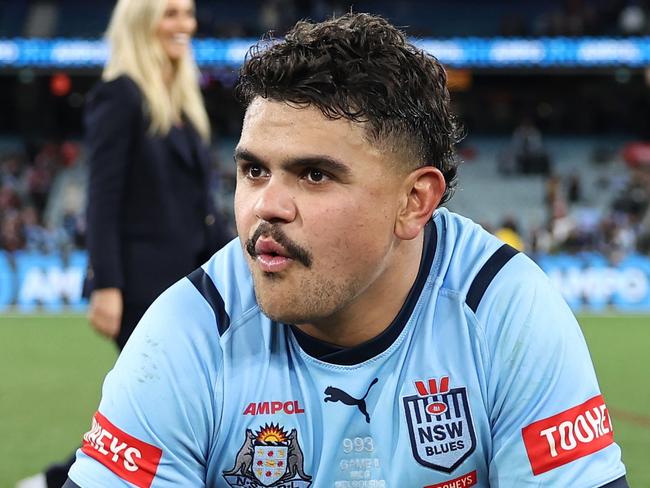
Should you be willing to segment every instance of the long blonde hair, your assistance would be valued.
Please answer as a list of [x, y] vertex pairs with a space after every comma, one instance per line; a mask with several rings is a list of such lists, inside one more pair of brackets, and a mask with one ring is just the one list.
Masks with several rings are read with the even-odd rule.
[[[151, 122], [150, 128], [153, 133], [167, 134], [173, 125], [181, 120], [181, 114], [185, 114], [207, 144], [210, 138], [210, 126], [198, 83], [198, 68], [192, 55], [186, 55], [174, 65], [165, 54], [156, 35], [156, 29], [165, 12], [167, 0], [118, 0], [112, 14], [106, 35], [110, 48], [110, 54], [101, 79], [108, 81], [126, 74], [136, 82], [145, 98], [145, 108], [148, 112]], [[171, 70], [173, 74], [171, 85], [166, 86], [163, 74], [166, 70]]]

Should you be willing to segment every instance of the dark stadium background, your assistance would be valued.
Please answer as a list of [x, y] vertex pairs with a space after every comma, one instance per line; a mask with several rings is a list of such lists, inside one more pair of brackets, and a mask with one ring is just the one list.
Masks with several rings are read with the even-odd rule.
[[[589, 64], [579, 60], [542, 63], [523, 52], [516, 62], [485, 61], [448, 64], [453, 103], [468, 135], [458, 148], [462, 162], [459, 188], [448, 207], [475, 219], [507, 241], [519, 244], [548, 272], [577, 313], [587, 339], [628, 469], [631, 487], [650, 487], [647, 458], [650, 447], [650, 362], [647, 351], [650, 346], [650, 76], [649, 55], [635, 61], [615, 49], [605, 60]], [[80, 120], [86, 94], [100, 76], [100, 66], [37, 64], [3, 60], [3, 42], [19, 39], [100, 39], [114, 2], [106, 0], [0, 0], [0, 383], [0, 486], [9, 486], [63, 455], [80, 437], [97, 402], [102, 378], [116, 357], [112, 345], [92, 334], [84, 320], [79, 285], [84, 265], [84, 218], [85, 164]], [[650, 2], [621, 0], [481, 1], [391, 1], [279, 0], [234, 2], [197, 0], [198, 39], [256, 39], [269, 29], [281, 36], [297, 18], [321, 19], [350, 10], [382, 14], [419, 40], [543, 40], [571, 43], [604, 40], [632, 44], [650, 52]], [[237, 66], [202, 63], [202, 87], [214, 130], [215, 173], [213, 180], [215, 199], [226, 218], [232, 219], [233, 167], [231, 153], [241, 126], [242, 110], [231, 93]]]

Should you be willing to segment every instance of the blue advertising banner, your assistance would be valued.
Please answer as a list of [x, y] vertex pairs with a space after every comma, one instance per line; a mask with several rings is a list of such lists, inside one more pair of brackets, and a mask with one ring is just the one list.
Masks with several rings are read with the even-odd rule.
[[536, 260], [562, 294], [574, 311], [585, 312], [619, 311], [624, 312], [650, 312], [650, 256], [629, 255], [616, 262], [609, 261], [605, 256], [595, 253], [584, 253], [576, 255], [556, 255], [538, 256]]
[[[629, 255], [616, 262], [611, 262], [604, 255], [593, 253], [575, 255], [548, 255], [536, 256], [536, 260], [575, 312], [626, 312], [645, 313], [650, 312], [650, 256]], [[10, 253], [0, 252], [0, 312], [9, 310], [23, 313], [72, 311], [84, 312], [88, 303], [81, 295], [87, 260], [86, 251], [75, 251], [66, 255], [23, 252]]]
[[75, 251], [66, 255], [58, 254], [46, 254], [30, 252], [18, 252], [11, 254], [0, 252], [0, 311], [5, 311], [10, 308], [14, 311], [29, 313], [34, 312], [84, 311], [88, 303], [81, 295], [87, 260], [87, 255], [85, 251]]
[[[484, 38], [412, 39], [422, 49], [434, 55], [445, 65], [458, 68], [552, 67], [644, 67], [650, 63], [650, 37], [617, 38], [611, 37], [595, 37], [573, 38], [558, 37], [554, 38]], [[72, 39], [0, 38], [0, 68], [98, 68], [104, 65], [109, 53], [107, 45], [102, 39]], [[242, 63], [248, 50], [257, 40], [248, 38], [230, 39], [213, 39], [194, 39], [193, 46], [197, 63], [202, 67], [237, 67]]]

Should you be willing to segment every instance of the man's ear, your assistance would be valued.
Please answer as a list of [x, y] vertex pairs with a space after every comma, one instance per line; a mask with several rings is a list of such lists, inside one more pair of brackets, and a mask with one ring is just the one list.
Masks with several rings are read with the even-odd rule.
[[433, 213], [438, 206], [446, 189], [445, 178], [440, 170], [431, 166], [424, 166], [413, 171], [406, 177], [403, 188], [403, 196], [402, 207], [398, 213], [395, 225], [395, 235], [401, 239], [408, 240], [416, 238], [422, 229], [431, 218]]

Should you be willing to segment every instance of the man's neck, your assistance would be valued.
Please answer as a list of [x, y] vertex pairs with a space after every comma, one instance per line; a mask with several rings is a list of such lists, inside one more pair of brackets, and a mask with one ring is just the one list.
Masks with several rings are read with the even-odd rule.
[[411, 241], [401, 241], [399, 249], [395, 249], [392, 261], [380, 276], [349, 305], [321, 322], [295, 325], [303, 332], [321, 341], [348, 348], [359, 345], [379, 335], [388, 328], [400, 311], [417, 277], [423, 253], [424, 233]]

